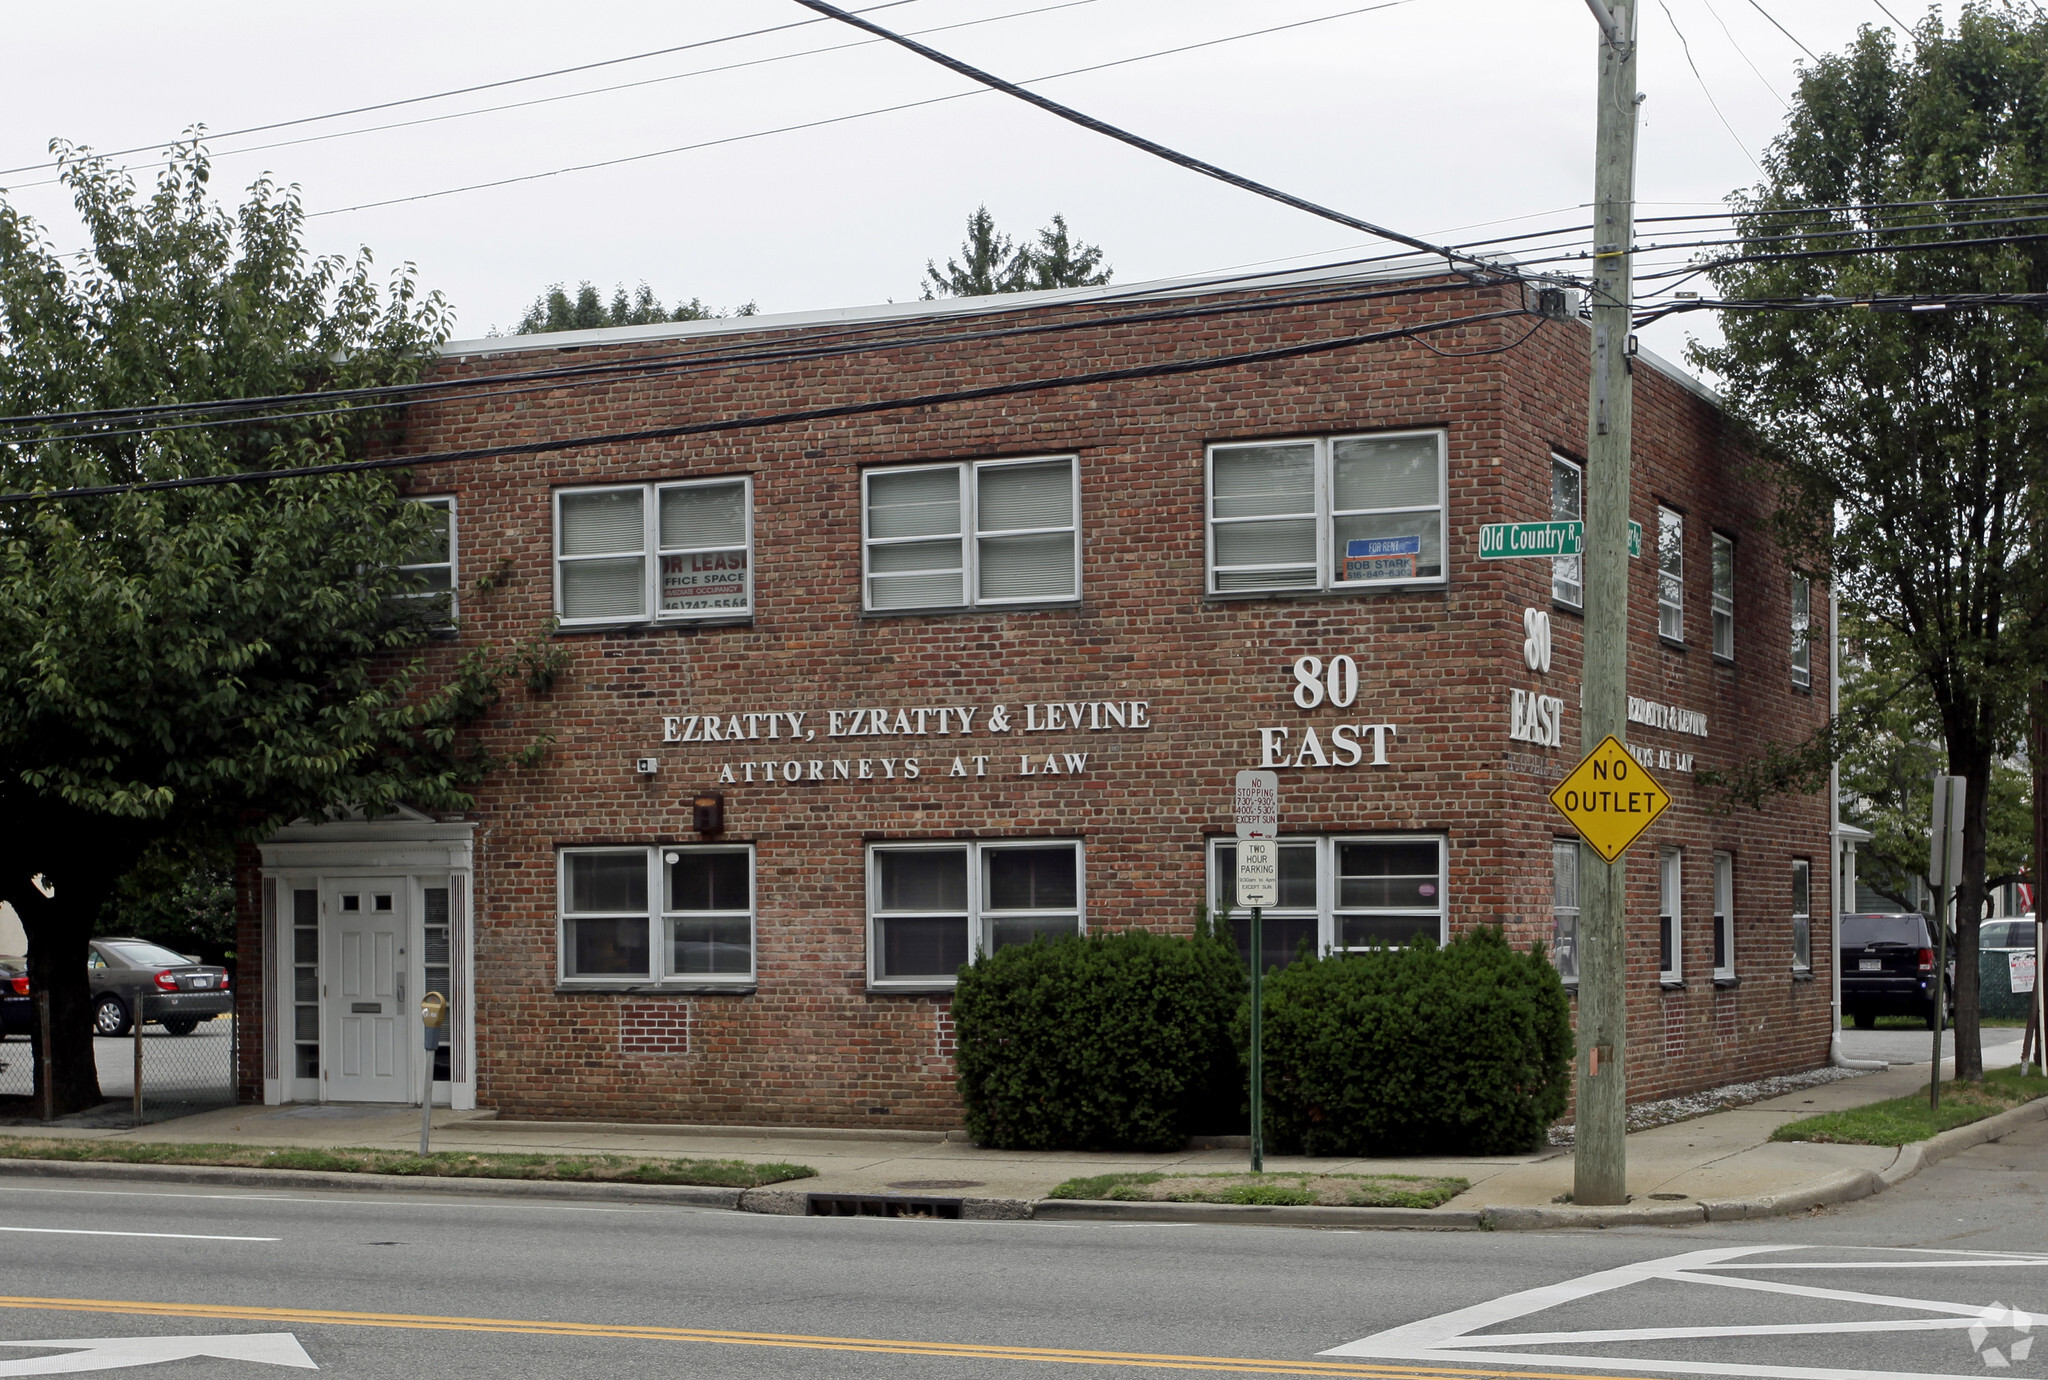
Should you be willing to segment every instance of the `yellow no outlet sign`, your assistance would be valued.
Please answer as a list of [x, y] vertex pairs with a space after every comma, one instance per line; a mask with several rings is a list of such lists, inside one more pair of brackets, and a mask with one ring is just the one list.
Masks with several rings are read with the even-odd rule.
[[1672, 798], [1628, 752], [1621, 742], [1610, 734], [1598, 744], [1550, 794], [1551, 803], [1576, 827], [1585, 841], [1611, 865], [1669, 806]]

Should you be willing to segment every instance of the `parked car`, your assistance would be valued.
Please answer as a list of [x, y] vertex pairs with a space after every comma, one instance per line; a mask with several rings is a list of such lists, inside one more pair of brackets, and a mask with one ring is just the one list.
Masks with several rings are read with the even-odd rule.
[[1980, 931], [1980, 949], [1986, 949], [2034, 951], [2036, 946], [2035, 918], [2030, 914], [2023, 917], [1983, 921]]
[[1920, 1017], [1931, 1030], [1937, 1021], [1933, 985], [1936, 945], [1930, 921], [1921, 914], [1911, 912], [1895, 914], [1845, 914], [1839, 919], [1842, 1008], [1860, 1030], [1873, 1028], [1879, 1014], [1904, 1014]]
[[139, 1000], [147, 1023], [159, 1023], [170, 1035], [189, 1035], [201, 1021], [232, 1012], [228, 971], [135, 937], [91, 940], [88, 961], [95, 1034], [118, 1037], [130, 1032]]
[[0, 1039], [10, 1034], [29, 1034], [32, 1024], [32, 1004], [30, 999], [25, 959], [13, 957], [0, 957]]

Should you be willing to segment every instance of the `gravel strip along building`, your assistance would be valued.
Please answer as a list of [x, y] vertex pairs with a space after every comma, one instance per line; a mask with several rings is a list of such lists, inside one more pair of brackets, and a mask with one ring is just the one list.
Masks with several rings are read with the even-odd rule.
[[[493, 775], [470, 814], [293, 824], [250, 854], [244, 874], [242, 1094], [250, 1101], [416, 1101], [423, 1077], [418, 996], [446, 991], [456, 1014], [436, 1063], [436, 1098], [524, 1117], [927, 1129], [957, 1126], [951, 976], [974, 953], [1042, 935], [1141, 926], [1181, 933], [1231, 898], [1233, 773], [1265, 765], [1281, 776], [1281, 903], [1266, 918], [1268, 960], [1496, 926], [1573, 964], [1578, 849], [1545, 795], [1580, 756], [1581, 575], [1575, 557], [1482, 558], [1481, 526], [1582, 516], [1587, 343], [1584, 323], [1534, 316], [1522, 285], [1477, 283], [1415, 262], [462, 342], [445, 346], [434, 379], [477, 384], [409, 408], [399, 451], [494, 453], [418, 467], [411, 491], [445, 515], [447, 542], [419, 565], [448, 596], [457, 629], [430, 656], [542, 638], [562, 662], [546, 693], [511, 692], [488, 733], [505, 750], [549, 734], [543, 760]], [[1818, 795], [1725, 814], [1694, 776], [1808, 737], [1827, 706], [1826, 590], [1789, 570], [1767, 536], [1771, 495], [1708, 391], [1647, 353], [1636, 360], [1629, 747], [1676, 800], [1629, 854], [1630, 1096], [1642, 1100], [1820, 1065], [1829, 1042], [1829, 813]]]

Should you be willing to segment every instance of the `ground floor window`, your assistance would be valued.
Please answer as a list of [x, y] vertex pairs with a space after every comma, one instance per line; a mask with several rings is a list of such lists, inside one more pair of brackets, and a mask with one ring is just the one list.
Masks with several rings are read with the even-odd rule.
[[959, 969], [978, 953], [1085, 930], [1082, 844], [1071, 840], [993, 840], [963, 843], [911, 842], [871, 845], [868, 870], [870, 979], [876, 986], [951, 986]]
[[[1278, 904], [1262, 912], [1262, 964], [1268, 968], [1287, 965], [1305, 948], [1326, 953], [1404, 944], [1419, 934], [1443, 943], [1447, 933], [1445, 894], [1445, 842], [1440, 836], [1384, 835], [1280, 839], [1277, 850], [1279, 869]], [[1219, 839], [1211, 847], [1209, 894], [1213, 913], [1228, 919], [1242, 957], [1251, 960], [1249, 915], [1235, 898], [1236, 845], [1233, 839]]]
[[1581, 906], [1579, 886], [1581, 848], [1577, 839], [1554, 838], [1552, 844], [1552, 910], [1553, 922], [1552, 957], [1560, 977], [1568, 984], [1575, 984], [1578, 976], [1576, 963]]
[[1716, 979], [1726, 979], [1735, 976], [1733, 888], [1734, 860], [1730, 853], [1716, 852], [1713, 856], [1714, 882], [1714, 966]]
[[564, 849], [560, 856], [560, 972], [565, 983], [666, 982], [685, 985], [750, 982], [754, 972], [754, 860], [751, 845], [670, 845], [654, 847]]
[[1661, 982], [1668, 984], [1682, 983], [1683, 943], [1681, 897], [1681, 854], [1679, 850], [1666, 848], [1660, 854], [1659, 966]]
[[1792, 862], [1791, 906], [1793, 966], [1796, 971], [1811, 971], [1811, 941], [1810, 894], [1811, 868], [1809, 859], [1797, 859]]

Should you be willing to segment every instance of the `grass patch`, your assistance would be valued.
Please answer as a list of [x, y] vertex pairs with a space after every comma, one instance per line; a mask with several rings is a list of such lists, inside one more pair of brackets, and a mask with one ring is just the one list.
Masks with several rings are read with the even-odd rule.
[[[1884, 1014], [1876, 1017], [1874, 1029], [1886, 1031], [1915, 1031], [1931, 1038], [1932, 1034], [1922, 1017], [1902, 1014]], [[1987, 1029], [2000, 1028], [2024, 1028], [2027, 1023], [2026, 1017], [2004, 1017], [1980, 1016], [1980, 1026]], [[1842, 1022], [1842, 1029], [1855, 1029], [1853, 1017], [1845, 1015]], [[1952, 1021], [1945, 1027], [1952, 1029]]]
[[1149, 1202], [1198, 1202], [1249, 1205], [1296, 1206], [1316, 1205], [1331, 1206], [1434, 1208], [1469, 1188], [1469, 1181], [1461, 1177], [1328, 1174], [1302, 1172], [1186, 1174], [1139, 1172], [1071, 1178], [1051, 1190], [1050, 1198]]
[[728, 1159], [665, 1158], [617, 1155], [438, 1152], [425, 1156], [403, 1151], [364, 1148], [270, 1147], [212, 1143], [155, 1143], [97, 1140], [42, 1140], [0, 1137], [0, 1159], [291, 1169], [433, 1177], [714, 1186], [741, 1189], [817, 1175], [813, 1168], [787, 1163], [753, 1163]]
[[1950, 1082], [1942, 1084], [1940, 1113], [1930, 1111], [1925, 1088], [1912, 1094], [1844, 1111], [1827, 1113], [1788, 1123], [1773, 1132], [1772, 1140], [1897, 1146], [1921, 1140], [1953, 1127], [1970, 1124], [2048, 1094], [2048, 1078], [2021, 1074], [2016, 1067], [1989, 1071], [1982, 1083]]

